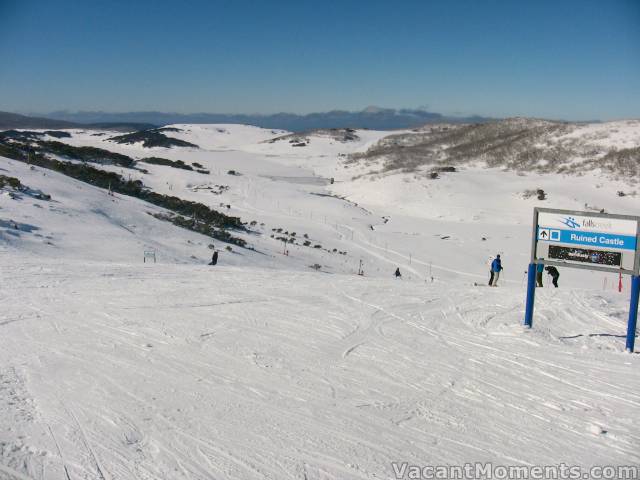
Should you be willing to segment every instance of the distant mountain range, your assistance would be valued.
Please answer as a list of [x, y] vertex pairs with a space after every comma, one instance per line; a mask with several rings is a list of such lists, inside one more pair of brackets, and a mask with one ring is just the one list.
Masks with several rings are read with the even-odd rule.
[[238, 114], [204, 113], [185, 114], [161, 112], [127, 112], [121, 113], [95, 112], [76, 112], [58, 111], [42, 115], [48, 118], [83, 124], [110, 123], [144, 123], [159, 126], [178, 123], [200, 124], [205, 123], [236, 123], [253, 125], [265, 128], [283, 129], [296, 132], [314, 129], [337, 128], [363, 128], [385, 130], [416, 127], [424, 124], [445, 122], [454, 123], [482, 123], [493, 119], [479, 116], [461, 117], [450, 117], [420, 109], [392, 109], [376, 107], [369, 107], [363, 110], [354, 112], [338, 110], [301, 115], [289, 113], [280, 113], [267, 115], [257, 114]]
[[17, 129], [60, 129], [83, 128], [92, 128], [119, 131], [144, 130], [145, 129], [153, 128], [157, 125], [145, 123], [116, 121], [80, 122], [46, 116], [40, 117], [27, 116], [13, 113], [0, 111], [0, 130]]
[[68, 121], [66, 121], [48, 118], [32, 117], [6, 112], [0, 112], [0, 130], [18, 128], [30, 128], [53, 129], [75, 128], [78, 125]]

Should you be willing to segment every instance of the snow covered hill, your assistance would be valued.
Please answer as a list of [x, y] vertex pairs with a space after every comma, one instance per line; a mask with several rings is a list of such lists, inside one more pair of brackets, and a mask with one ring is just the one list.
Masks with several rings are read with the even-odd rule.
[[[634, 164], [615, 153], [640, 148], [640, 121], [575, 126], [513, 120], [502, 127], [431, 126], [415, 131], [322, 130], [296, 134], [244, 125], [169, 125], [157, 133], [198, 146], [145, 147], [140, 143], [116, 143], [110, 131], [68, 129], [69, 137], [31, 136], [26, 142], [44, 154], [44, 139], [75, 147], [93, 147], [124, 155], [115, 163], [90, 149], [89, 166], [141, 183], [151, 192], [205, 205], [244, 222], [244, 229], [229, 230], [247, 245], [247, 249], [173, 224], [167, 207], [103, 188], [15, 158], [0, 157], [0, 178], [18, 179], [0, 188], [0, 299], [0, 477], [42, 479], [292, 478], [297, 479], [394, 478], [391, 461], [422, 465], [490, 461], [502, 464], [638, 464], [640, 437], [632, 428], [640, 407], [633, 393], [640, 385], [637, 356], [623, 353], [629, 287], [618, 293], [616, 275], [561, 270], [560, 289], [540, 289], [533, 331], [521, 329], [524, 302], [523, 275], [529, 260], [532, 208], [540, 206], [636, 214], [640, 209]], [[504, 145], [502, 162], [488, 154], [460, 156], [483, 131], [497, 143], [496, 130], [529, 131]], [[505, 267], [501, 288], [485, 288], [489, 260], [501, 252]], [[535, 145], [538, 152], [569, 152], [569, 157], [527, 158], [517, 166], [509, 155], [520, 155], [522, 145]], [[47, 156], [79, 165], [82, 160], [59, 153]], [[219, 250], [219, 265], [207, 266], [213, 248]], [[144, 252], [154, 251], [157, 263], [143, 263]], [[403, 274], [401, 281], [391, 277], [397, 266]], [[199, 220], [188, 215], [189, 228]]]
[[595, 124], [583, 124], [556, 122], [523, 118], [514, 118], [501, 121], [467, 125], [433, 125], [389, 136], [367, 151], [353, 155], [354, 160], [379, 161], [384, 165], [382, 171], [429, 172], [430, 168], [447, 165], [483, 165], [525, 172], [582, 174], [594, 171], [605, 173], [612, 177], [636, 183], [640, 174], [640, 168], [637, 161], [640, 150], [640, 120], [633, 120]]

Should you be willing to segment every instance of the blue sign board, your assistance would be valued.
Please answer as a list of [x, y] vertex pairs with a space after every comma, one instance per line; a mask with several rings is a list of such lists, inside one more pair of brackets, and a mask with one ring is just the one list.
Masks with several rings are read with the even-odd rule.
[[611, 249], [632, 250], [636, 250], [636, 237], [634, 236], [604, 233], [559, 229], [538, 227], [538, 240], [595, 247], [599, 247]]

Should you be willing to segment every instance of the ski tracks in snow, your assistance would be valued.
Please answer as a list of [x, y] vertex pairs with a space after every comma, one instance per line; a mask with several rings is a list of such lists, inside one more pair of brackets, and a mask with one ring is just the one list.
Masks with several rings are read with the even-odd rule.
[[[40, 480], [47, 477], [40, 466], [66, 480], [207, 478], [254, 479], [384, 478], [390, 475], [390, 461], [422, 462], [431, 457], [450, 464], [486, 459], [519, 464], [564, 462], [637, 462], [639, 437], [630, 426], [640, 410], [640, 404], [626, 387], [640, 384], [634, 357], [622, 354], [619, 338], [587, 336], [591, 333], [610, 333], [619, 323], [611, 314], [621, 308], [615, 302], [598, 304], [580, 292], [541, 292], [535, 329], [525, 332], [520, 325], [524, 301], [518, 289], [458, 289], [454, 286], [334, 275], [329, 283], [321, 274], [217, 269], [213, 283], [209, 270], [195, 271], [187, 281], [175, 267], [159, 265], [148, 272], [122, 266], [114, 267], [109, 276], [90, 275], [91, 265], [80, 272], [55, 271], [42, 282], [50, 288], [26, 290], [23, 303], [39, 316], [1, 326], [0, 357], [5, 365], [25, 373], [20, 397], [33, 404], [36, 414], [18, 421], [0, 404], [0, 419], [24, 433], [29, 449], [11, 451], [1, 459], [6, 468]], [[9, 306], [7, 318], [15, 318], [24, 307]], [[15, 271], [16, 282], [32, 282]], [[562, 338], [585, 333], [579, 340]]]

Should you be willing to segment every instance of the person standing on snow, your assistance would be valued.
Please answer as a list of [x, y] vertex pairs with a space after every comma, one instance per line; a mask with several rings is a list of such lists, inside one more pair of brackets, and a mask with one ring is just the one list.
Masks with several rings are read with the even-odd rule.
[[544, 264], [539, 262], [536, 266], [536, 277], [537, 287], [543, 287], [543, 280]]
[[492, 261], [491, 266], [489, 286], [497, 286], [498, 278], [499, 280], [500, 273], [503, 269], [501, 262], [501, 258], [499, 254], [497, 254], [496, 258]]
[[209, 265], [216, 265], [218, 260], [218, 251], [214, 251], [211, 262], [210, 261]]
[[401, 278], [401, 274], [399, 268], [398, 266], [395, 272], [395, 277], [397, 278]]
[[545, 269], [552, 278], [552, 282], [555, 288], [558, 288], [558, 279], [560, 275], [558, 269], [553, 266], [547, 266]]

